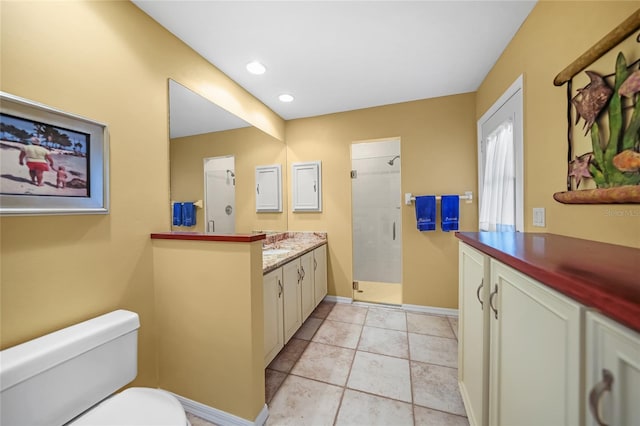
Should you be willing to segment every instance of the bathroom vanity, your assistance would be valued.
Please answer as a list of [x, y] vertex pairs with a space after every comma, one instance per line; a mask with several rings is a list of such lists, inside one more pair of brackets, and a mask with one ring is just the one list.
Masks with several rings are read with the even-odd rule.
[[327, 245], [326, 233], [308, 233], [296, 232], [268, 235], [264, 243], [263, 256], [264, 332], [264, 363], [265, 367], [270, 363], [327, 294]]
[[471, 425], [546, 424], [640, 424], [640, 311], [640, 250], [632, 248], [549, 234], [513, 233], [481, 233], [456, 233], [459, 240], [459, 379], [460, 389]]

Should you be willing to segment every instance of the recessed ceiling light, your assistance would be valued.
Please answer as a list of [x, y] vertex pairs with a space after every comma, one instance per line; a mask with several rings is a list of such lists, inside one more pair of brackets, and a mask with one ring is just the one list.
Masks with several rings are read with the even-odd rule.
[[266, 68], [264, 65], [257, 61], [252, 61], [254, 62], [251, 62], [246, 65], [246, 69], [251, 73], [257, 75], [265, 74]]
[[282, 94], [279, 96], [279, 100], [282, 102], [291, 102], [295, 99], [294, 98], [292, 95], [288, 94]]

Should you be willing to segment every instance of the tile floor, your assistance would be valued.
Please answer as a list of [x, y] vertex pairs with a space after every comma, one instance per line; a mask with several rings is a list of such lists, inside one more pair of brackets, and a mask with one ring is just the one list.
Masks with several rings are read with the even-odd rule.
[[390, 308], [322, 302], [265, 371], [266, 399], [269, 409], [268, 425], [468, 425], [457, 382], [457, 318], [429, 315]]

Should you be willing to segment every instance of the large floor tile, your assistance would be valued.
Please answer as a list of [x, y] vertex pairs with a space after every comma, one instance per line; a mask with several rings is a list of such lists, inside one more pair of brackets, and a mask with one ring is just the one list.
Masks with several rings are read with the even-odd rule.
[[333, 302], [322, 301], [314, 310], [311, 314], [310, 316], [316, 318], [325, 319], [331, 311], [336, 304], [337, 303]]
[[360, 351], [357, 351], [354, 360], [351, 372], [347, 384], [348, 388], [354, 389], [407, 402], [412, 402], [411, 391], [409, 361], [402, 359]]
[[469, 426], [468, 419], [465, 417], [429, 409], [415, 405], [414, 407], [415, 423], [417, 425], [427, 425], [450, 426]]
[[411, 375], [413, 391], [414, 404], [450, 413], [466, 416], [465, 409], [459, 391], [458, 384], [457, 369], [428, 364], [419, 362], [411, 361]]
[[268, 369], [268, 367], [265, 371], [265, 402], [269, 403], [287, 376], [287, 374], [274, 370]]
[[323, 321], [323, 319], [313, 317], [309, 317], [302, 325], [294, 335], [293, 337], [304, 340], [311, 340], [316, 331], [318, 330]]
[[344, 394], [342, 402], [335, 425], [338, 426], [353, 426], [357, 425], [368, 426], [386, 426], [390, 425], [399, 426], [413, 426], [413, 412], [411, 404], [380, 397], [347, 389]]
[[454, 335], [447, 317], [413, 313], [407, 313], [407, 319], [408, 331], [414, 333], [425, 334], [443, 337], [454, 338]]
[[411, 360], [435, 364], [448, 367], [457, 368], [458, 358], [457, 348], [458, 344], [456, 340], [452, 338], [448, 338], [426, 335], [412, 333], [408, 333], [409, 338], [410, 358]]
[[301, 339], [291, 338], [289, 341], [276, 357], [269, 365], [268, 368], [282, 372], [287, 373], [289, 372], [300, 357], [304, 351], [309, 342]]
[[280, 390], [274, 397], [269, 405], [269, 416], [265, 425], [292, 425], [299, 426], [308, 425], [312, 426], [333, 425], [343, 392], [343, 388], [293, 375], [289, 375], [282, 385]]
[[376, 308], [369, 308], [364, 325], [402, 331], [406, 331], [407, 329], [406, 312], [399, 310]]
[[359, 350], [408, 359], [409, 353], [407, 334], [406, 332], [365, 326], [362, 333], [358, 347]]
[[312, 339], [315, 342], [322, 343], [354, 349], [357, 347], [361, 332], [363, 327], [361, 325], [342, 322], [333, 321], [326, 319], [323, 323]]
[[326, 318], [330, 320], [356, 324], [364, 324], [365, 319], [367, 312], [367, 307], [354, 306], [350, 304], [337, 303]]
[[191, 424], [193, 426], [217, 426], [217, 425], [211, 422], [205, 420], [190, 413], [187, 413], [187, 418]]
[[355, 353], [355, 350], [313, 342], [310, 342], [305, 351], [290, 373], [297, 375], [341, 386], [345, 385]]

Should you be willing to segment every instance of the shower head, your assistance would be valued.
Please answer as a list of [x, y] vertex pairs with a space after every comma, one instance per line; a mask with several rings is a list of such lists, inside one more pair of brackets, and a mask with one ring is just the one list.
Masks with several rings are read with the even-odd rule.
[[394, 161], [399, 158], [401, 157], [398, 155], [397, 155], [390, 160], [386, 163], [392, 166], [394, 165]]

